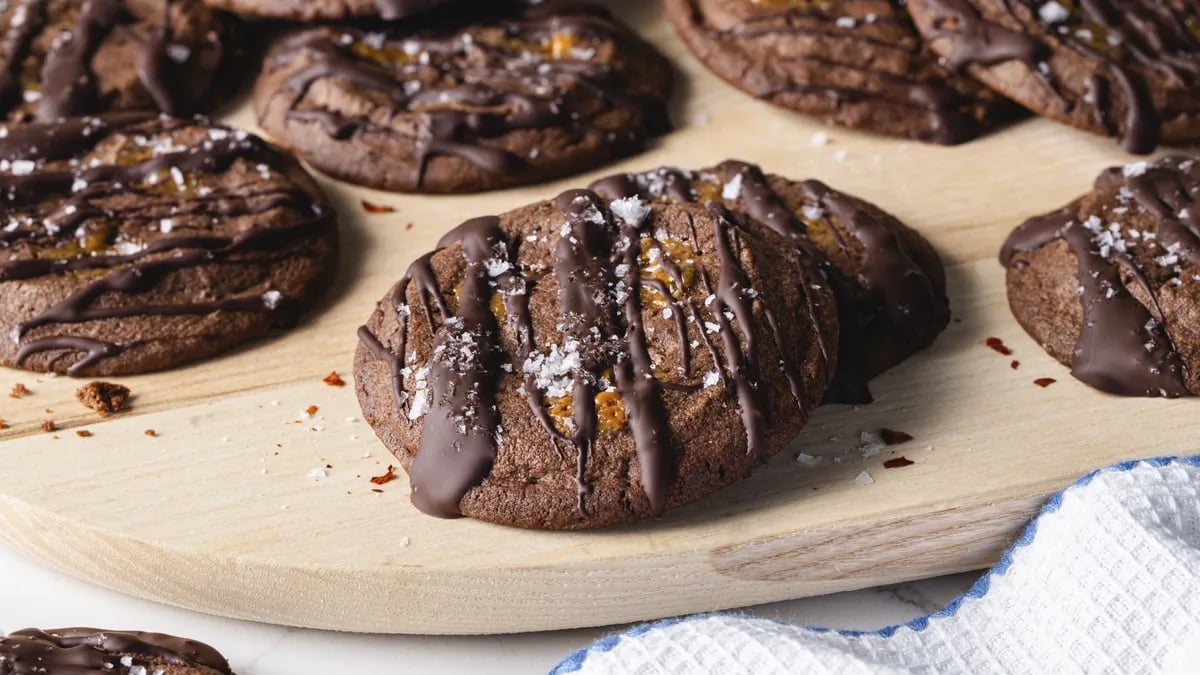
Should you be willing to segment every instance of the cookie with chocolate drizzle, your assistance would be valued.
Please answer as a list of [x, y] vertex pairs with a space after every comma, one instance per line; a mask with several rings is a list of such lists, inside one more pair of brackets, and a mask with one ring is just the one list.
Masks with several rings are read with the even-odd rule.
[[666, 13], [691, 51], [713, 72], [735, 86], [770, 103], [818, 117], [838, 125], [942, 144], [964, 143], [1017, 116], [1020, 108], [967, 77], [949, 72], [925, 46], [899, 0], [663, 0]]
[[1200, 6], [1190, 0], [909, 0], [907, 6], [920, 31], [951, 68], [965, 69], [987, 85], [1046, 117], [1094, 133], [1119, 137], [1127, 151], [1144, 155], [1160, 144], [1182, 144], [1200, 141]]
[[641, 150], [652, 136], [668, 130], [665, 100], [670, 88], [670, 67], [655, 50], [593, 4], [551, 1], [533, 5], [498, 3], [509, 9], [479, 23], [444, 18], [430, 27], [325, 27], [306, 30], [286, 38], [271, 51], [253, 97], [261, 126], [322, 171], [350, 182], [388, 190], [441, 193], [479, 191], [535, 182], [574, 173]]
[[731, 159], [715, 167], [696, 171], [666, 167], [642, 173], [617, 175], [597, 181], [590, 188], [608, 199], [636, 197], [658, 203], [718, 203], [737, 213], [746, 227], [761, 235], [768, 231], [788, 241], [798, 266], [815, 266], [833, 290], [839, 308], [840, 340], [836, 376], [825, 398], [828, 403], [864, 403], [872, 400], [867, 381], [930, 345], [948, 324], [950, 316], [944, 269], [935, 248], [917, 232], [872, 204], [837, 191], [816, 180], [796, 181], [777, 175], [768, 175], [756, 166]]
[[836, 302], [812, 265], [796, 265], [781, 236], [748, 228], [740, 215], [719, 204], [647, 204], [636, 197], [608, 200], [591, 191], [577, 190], [506, 214], [468, 221], [444, 236], [436, 252], [418, 258], [361, 330], [355, 364], [356, 388], [365, 418], [410, 474], [415, 506], [440, 517], [466, 516], [529, 528], [566, 529], [597, 527], [652, 517], [737, 481], [793, 439], [819, 403], [832, 376], [838, 348]]
[[330, 20], [357, 18], [375, 18], [387, 20], [405, 19], [451, 5], [460, 0], [203, 0], [208, 6], [249, 16], [303, 21]]
[[1073, 376], [1100, 391], [1129, 396], [1173, 397], [1200, 393], [1200, 324], [1196, 299], [1200, 284], [1200, 164], [1192, 157], [1170, 156], [1151, 163], [1140, 162], [1107, 170], [1099, 176], [1092, 191], [1059, 210], [1029, 220], [1016, 229], [1004, 244], [1000, 261], [1006, 266], [1009, 302], [1016, 319], [1054, 358], [1071, 367]]
[[9, 122], [44, 121], [116, 111], [159, 111], [174, 115], [188, 115], [213, 108], [217, 90], [218, 73], [229, 50], [227, 36], [229, 20], [204, 6], [199, 0], [12, 0], [0, 3], [0, 112]]
[[159, 117], [138, 113], [113, 113], [106, 116], [13, 126], [0, 135], [0, 325], [0, 364], [28, 369], [79, 375], [112, 375], [152, 371], [212, 355], [292, 322], [328, 284], [336, 261], [337, 234], [334, 214], [313, 180], [294, 159], [255, 136], [202, 120]]
[[59, 629], [25, 629], [13, 632], [0, 639], [0, 673], [15, 675], [42, 675], [100, 673], [116, 675], [156, 674], [161, 675], [232, 675], [232, 670], [224, 657], [208, 644], [163, 634], [132, 631], [111, 631], [92, 628], [63, 628]]

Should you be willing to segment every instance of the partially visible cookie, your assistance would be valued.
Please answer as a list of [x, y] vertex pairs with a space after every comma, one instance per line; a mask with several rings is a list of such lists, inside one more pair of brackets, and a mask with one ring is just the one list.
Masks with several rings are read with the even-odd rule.
[[766, 101], [848, 127], [943, 144], [958, 144], [972, 139], [1019, 114], [1017, 106], [965, 76], [954, 74], [937, 63], [936, 55], [927, 50], [898, 0], [663, 0], [666, 13], [691, 51], [713, 72], [735, 86]]
[[641, 150], [652, 136], [667, 130], [665, 101], [671, 80], [670, 66], [656, 51], [592, 4], [554, 2], [527, 6], [518, 2], [500, 17], [480, 23], [441, 23], [419, 30], [412, 27], [320, 27], [296, 33], [273, 48], [256, 88], [254, 101], [261, 125], [275, 138], [327, 173], [354, 183], [390, 190], [444, 193], [486, 190], [539, 181], [574, 173]]
[[1103, 2], [1081, 2], [1050, 0], [908, 0], [907, 7], [933, 50], [942, 55], [950, 67], [965, 69], [990, 87], [1042, 115], [1090, 132], [1119, 137], [1127, 151], [1147, 154], [1159, 144], [1191, 143], [1200, 140], [1200, 10], [1195, 3], [1179, 0], [1107, 0]]
[[787, 254], [785, 241], [770, 232], [754, 233], [722, 205], [646, 204], [636, 198], [608, 200], [586, 190], [573, 192], [499, 216], [468, 221], [441, 239], [439, 250], [418, 259], [361, 330], [354, 374], [364, 417], [409, 473], [416, 507], [443, 518], [461, 515], [521, 527], [556, 529], [599, 527], [656, 516], [740, 479], [795, 437], [825, 393], [837, 357], [836, 304], [827, 286]]
[[459, 0], [202, 0], [212, 7], [250, 16], [300, 21], [333, 20], [355, 18], [374, 18], [393, 20], [408, 18], [450, 5]]
[[255, 136], [198, 119], [177, 119], [129, 113], [9, 127], [0, 138], [0, 330], [0, 365], [78, 375], [128, 374], [156, 370], [212, 355], [294, 321], [328, 284], [336, 262], [336, 217], [316, 185], [295, 160]]
[[837, 298], [840, 318], [840, 340], [837, 372], [826, 398], [830, 403], [860, 403], [872, 401], [867, 381], [932, 343], [947, 325], [950, 317], [944, 269], [936, 250], [924, 237], [878, 207], [813, 180], [797, 181], [776, 175], [765, 175], [758, 166], [732, 160], [698, 171], [668, 167], [637, 174], [622, 174], [599, 180], [590, 187], [610, 200], [633, 196], [659, 203], [719, 203], [744, 217], [745, 226], [755, 232], [771, 231], [787, 240], [799, 265], [816, 263]]
[[1200, 165], [1194, 158], [1169, 156], [1152, 163], [1141, 162], [1104, 171], [1098, 178], [1092, 191], [1059, 210], [1031, 219], [1016, 229], [1004, 244], [1000, 261], [1006, 266], [1009, 304], [1020, 325], [1054, 357], [1071, 368], [1073, 376], [1102, 391], [1123, 395], [1172, 397], [1200, 393]]
[[10, 122], [43, 121], [115, 111], [159, 111], [174, 115], [186, 115], [213, 109], [216, 90], [232, 88], [217, 86], [218, 72], [229, 49], [227, 42], [228, 20], [203, 5], [199, 0], [28, 0], [0, 3], [0, 114]]
[[83, 675], [87, 673], [108, 673], [116, 675], [232, 675], [232, 670], [224, 657], [208, 644], [163, 634], [131, 631], [111, 631], [92, 628], [63, 628], [59, 629], [25, 629], [13, 632], [0, 639], [0, 673], [16, 675]]

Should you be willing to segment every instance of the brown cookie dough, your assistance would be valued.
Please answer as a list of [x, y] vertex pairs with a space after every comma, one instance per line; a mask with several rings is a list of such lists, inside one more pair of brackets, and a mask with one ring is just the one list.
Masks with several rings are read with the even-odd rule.
[[1028, 220], [1014, 231], [1003, 247], [1000, 261], [1007, 267], [1008, 300], [1018, 323], [1054, 357], [1071, 368], [1073, 376], [1100, 390], [1121, 395], [1173, 397], [1200, 392], [1200, 167], [1193, 158], [1173, 156], [1152, 163], [1140, 162], [1107, 170], [1098, 177], [1093, 190], [1060, 210]]
[[964, 68], [987, 85], [1041, 115], [1090, 132], [1120, 137], [1127, 151], [1147, 154], [1160, 143], [1176, 144], [1200, 141], [1200, 11], [1194, 3], [1174, 0], [909, 0], [907, 6], [920, 31], [951, 68]]
[[25, 0], [0, 3], [0, 113], [10, 121], [43, 121], [115, 111], [144, 110], [184, 115], [213, 109], [217, 89], [232, 91], [232, 87], [217, 87], [218, 74], [228, 50], [229, 21], [196, 0]]
[[212, 7], [250, 16], [303, 21], [348, 19], [357, 17], [396, 20], [415, 16], [454, 4], [457, 0], [202, 0]]
[[924, 45], [898, 0], [663, 0], [666, 13], [691, 51], [713, 72], [735, 86], [768, 102], [821, 118], [833, 124], [944, 144], [956, 144], [968, 141], [1018, 114], [1018, 107], [966, 77], [949, 72]]
[[467, 25], [442, 23], [430, 29], [321, 27], [294, 34], [273, 49], [256, 87], [254, 100], [260, 123], [269, 133], [323, 171], [350, 182], [389, 190], [444, 193], [486, 190], [539, 181], [574, 173], [641, 150], [652, 136], [667, 130], [665, 99], [670, 87], [670, 68], [663, 58], [634, 34], [589, 4], [549, 2], [513, 10], [502, 18]]
[[621, 174], [598, 181], [590, 187], [608, 199], [634, 196], [660, 203], [720, 203], [742, 216], [747, 227], [760, 234], [768, 230], [789, 241], [799, 263], [806, 266], [814, 259], [837, 299], [840, 318], [839, 358], [836, 376], [827, 394], [826, 403], [860, 403], [872, 401], [867, 381], [931, 344], [946, 327], [950, 317], [944, 270], [935, 248], [917, 232], [874, 205], [832, 189], [816, 180], [796, 181], [777, 175], [765, 175], [758, 166], [731, 160], [712, 168], [695, 171], [668, 167], [638, 174]]
[[0, 638], [0, 672], [13, 675], [83, 675], [87, 673], [103, 673], [120, 675], [232, 675], [232, 670], [224, 657], [208, 644], [163, 634], [131, 631], [111, 631], [92, 628], [64, 628], [60, 629], [24, 629]]
[[717, 204], [646, 204], [636, 198], [609, 201], [589, 191], [575, 191], [493, 218], [470, 220], [444, 237], [439, 251], [418, 259], [361, 330], [354, 374], [364, 417], [409, 473], [416, 507], [443, 518], [461, 515], [522, 527], [556, 529], [599, 527], [655, 516], [739, 480], [795, 437], [823, 396], [837, 358], [836, 304], [828, 288], [785, 253], [787, 244], [771, 232], [753, 233], [735, 214]]
[[336, 260], [336, 218], [316, 185], [295, 160], [253, 135], [206, 122], [129, 113], [9, 127], [0, 139], [0, 331], [0, 364], [33, 370], [82, 375], [128, 374], [156, 370], [219, 353], [276, 327], [289, 325], [329, 282]]

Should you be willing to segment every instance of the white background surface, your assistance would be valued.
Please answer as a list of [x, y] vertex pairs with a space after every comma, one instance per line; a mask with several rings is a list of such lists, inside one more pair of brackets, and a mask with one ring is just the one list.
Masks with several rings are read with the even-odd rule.
[[[569, 654], [620, 627], [519, 635], [475, 637], [383, 636], [347, 634], [286, 628], [219, 618], [137, 599], [94, 586], [41, 567], [5, 548], [0, 548], [0, 628], [7, 632], [26, 627], [51, 628], [73, 626], [144, 630], [172, 633], [210, 643], [227, 656], [238, 675], [305, 675], [309, 674], [372, 675], [391, 672], [516, 674], [546, 672]], [[965, 574], [906, 584], [761, 606], [749, 610], [753, 614], [805, 624], [839, 628], [872, 629], [903, 622], [938, 609], [971, 586], [978, 574]]]

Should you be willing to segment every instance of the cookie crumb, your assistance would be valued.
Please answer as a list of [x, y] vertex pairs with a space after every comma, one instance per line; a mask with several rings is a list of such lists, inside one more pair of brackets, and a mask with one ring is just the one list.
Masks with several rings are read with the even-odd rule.
[[1045, 388], [1057, 381], [1053, 378], [1039, 378], [1034, 380], [1034, 384], [1040, 387]]
[[16, 399], [20, 399], [28, 395], [32, 394], [32, 392], [27, 386], [22, 383], [16, 383], [10, 391], [10, 397]]
[[149, 437], [157, 437], [158, 433], [153, 429], [146, 429], [144, 432], [145, 435]]
[[131, 393], [129, 388], [119, 384], [100, 381], [94, 381], [76, 390], [76, 398], [86, 407], [97, 412], [102, 416], [106, 416], [124, 410]]
[[883, 464], [884, 468], [889, 469], [906, 467], [915, 464], [915, 462], [902, 456], [885, 461]]
[[84, 429], [75, 431], [77, 437], [86, 438], [94, 436], [91, 431]]
[[390, 482], [396, 478], [395, 469], [392, 465], [389, 465], [386, 472], [382, 475], [371, 477], [370, 482], [377, 485], [383, 485]]
[[346, 383], [339, 375], [336, 371], [332, 371], [329, 375], [324, 378], [323, 382], [327, 385], [335, 387], [344, 387]]
[[42, 422], [41, 426], [41, 430], [46, 433], [51, 433], [57, 431], [57, 426], [53, 420], [46, 419]]
[[988, 337], [985, 341], [985, 345], [1002, 355], [1008, 356], [1013, 354], [1013, 351], [1005, 345], [1001, 339], [996, 337]]
[[415, 223], [411, 222], [407, 222], [405, 226], [405, 231], [413, 229]]
[[10, 427], [9, 426], [5, 420], [1, 419], [0, 420], [0, 430], [6, 429]]
[[309, 417], [313, 416], [317, 413], [319, 409], [317, 405], [309, 405], [305, 410], [305, 415]]
[[1020, 362], [1017, 360], [1013, 360], [1010, 365], [1013, 370], [1017, 370], [1020, 366]]
[[913, 436], [905, 432], [882, 428], [879, 433], [882, 440], [888, 446], [901, 444], [913, 440]]
[[372, 203], [364, 199], [360, 201], [364, 211], [370, 214], [383, 214], [394, 213], [396, 212], [396, 208], [392, 206]]

